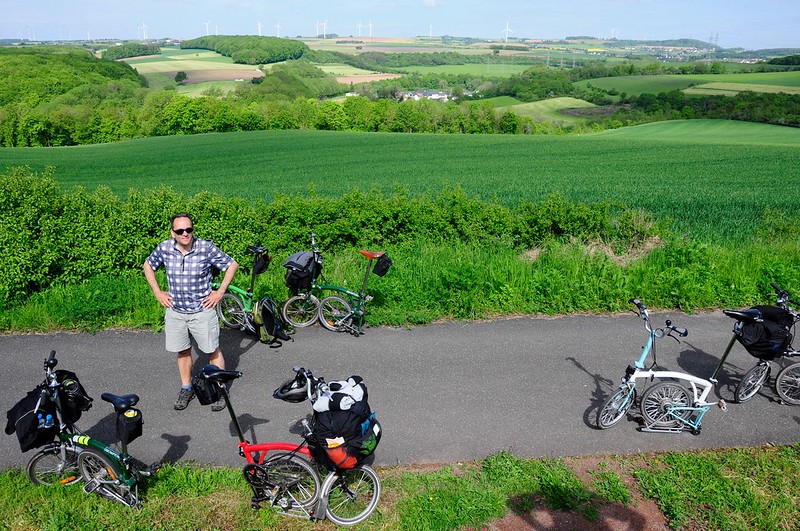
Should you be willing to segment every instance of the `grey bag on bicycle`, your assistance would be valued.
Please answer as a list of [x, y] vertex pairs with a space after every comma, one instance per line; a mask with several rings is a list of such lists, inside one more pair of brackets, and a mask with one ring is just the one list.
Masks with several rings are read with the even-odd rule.
[[315, 262], [313, 253], [308, 251], [295, 253], [285, 260], [283, 265], [287, 270], [285, 279], [287, 287], [292, 290], [306, 290], [310, 289], [313, 282], [319, 275], [322, 269], [322, 265]]

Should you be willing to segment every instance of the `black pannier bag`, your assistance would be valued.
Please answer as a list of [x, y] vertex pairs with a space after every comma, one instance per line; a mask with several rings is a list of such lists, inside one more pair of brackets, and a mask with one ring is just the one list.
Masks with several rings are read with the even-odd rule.
[[137, 409], [131, 408], [117, 416], [116, 433], [121, 443], [128, 444], [143, 434], [143, 420], [141, 412]]
[[198, 373], [192, 378], [192, 386], [196, 397], [201, 405], [207, 405], [212, 404], [221, 398], [221, 393], [219, 385], [204, 378], [202, 374]]
[[737, 335], [737, 339], [751, 355], [757, 358], [770, 361], [784, 354], [792, 339], [790, 328], [793, 323], [793, 319], [790, 313], [781, 308], [773, 306], [755, 306], [751, 308], [761, 312], [764, 321], [743, 323]]
[[383, 277], [388, 271], [392, 264], [392, 261], [384, 252], [377, 260], [373, 268], [373, 273], [381, 277]]
[[[10, 435], [16, 432], [21, 451], [26, 452], [31, 449], [40, 447], [52, 441], [56, 437], [59, 427], [55, 404], [49, 399], [43, 399], [38, 409], [35, 408], [41, 397], [41, 391], [46, 388], [40, 385], [31, 391], [7, 412], [7, 424], [5, 428], [5, 434]], [[50, 414], [53, 421], [53, 426], [46, 428], [39, 426], [39, 414], [43, 420]]]
[[332, 469], [343, 469], [352, 468], [373, 453], [382, 435], [381, 427], [369, 406], [367, 388], [359, 376], [351, 376], [347, 381], [329, 383], [330, 391], [318, 399], [314, 405], [313, 425], [316, 442], [314, 454], [315, 459]]
[[287, 258], [283, 265], [287, 270], [285, 278], [286, 284], [289, 289], [295, 291], [306, 291], [310, 289], [314, 280], [318, 277], [321, 272], [322, 268], [321, 264], [317, 263], [314, 258], [314, 253], [306, 251], [295, 253]]
[[89, 410], [92, 406], [93, 399], [89, 397], [86, 391], [78, 379], [76, 374], [67, 370], [56, 370], [56, 380], [61, 386], [59, 397], [62, 419], [67, 425], [73, 424], [79, 420], [83, 412]]

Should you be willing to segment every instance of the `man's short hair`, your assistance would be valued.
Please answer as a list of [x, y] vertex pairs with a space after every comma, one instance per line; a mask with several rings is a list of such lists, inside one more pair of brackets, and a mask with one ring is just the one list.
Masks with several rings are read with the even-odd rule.
[[174, 221], [179, 218], [187, 218], [194, 226], [194, 223], [191, 217], [188, 213], [182, 212], [183, 213], [178, 213], [172, 216], [171, 219], [171, 229], [174, 228]]

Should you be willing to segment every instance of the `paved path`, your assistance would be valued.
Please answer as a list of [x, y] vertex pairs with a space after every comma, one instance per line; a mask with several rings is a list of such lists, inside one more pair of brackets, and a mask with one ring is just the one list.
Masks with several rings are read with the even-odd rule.
[[[746, 404], [731, 404], [727, 413], [714, 408], [705, 417], [701, 435], [639, 433], [634, 421], [624, 421], [609, 431], [593, 428], [595, 411], [622, 376], [625, 367], [637, 357], [646, 338], [641, 322], [633, 313], [617, 316], [523, 317], [485, 322], [449, 322], [409, 329], [373, 328], [360, 338], [325, 331], [318, 327], [298, 330], [295, 341], [273, 350], [238, 332], [225, 330], [221, 339], [229, 368], [245, 373], [232, 389], [233, 403], [248, 440], [301, 440], [290, 432], [297, 420], [310, 412], [309, 403], [289, 404], [271, 398], [272, 391], [293, 374], [290, 367], [300, 364], [331, 380], [361, 374], [370, 388], [370, 401], [384, 428], [384, 438], [376, 453], [376, 465], [449, 462], [477, 459], [504, 449], [525, 457], [609, 454], [798, 442], [800, 438], [800, 408], [776, 403], [773, 389], [768, 387]], [[188, 460], [221, 465], [240, 465], [231, 420], [225, 411], [214, 413], [194, 400], [184, 412], [172, 410], [177, 390], [177, 371], [173, 356], [165, 352], [163, 333], [114, 331], [89, 334], [0, 336], [0, 351], [5, 356], [0, 369], [0, 411], [7, 411], [23, 394], [43, 379], [42, 362], [52, 348], [58, 351], [59, 367], [76, 371], [95, 402], [78, 424], [92, 436], [107, 437], [114, 431], [110, 405], [100, 400], [101, 392], [138, 393], [145, 421], [144, 435], [132, 444], [132, 452], [146, 462]], [[732, 321], [719, 312], [705, 315], [653, 314], [653, 323], [663, 324], [666, 317], [691, 331], [681, 345], [669, 339], [659, 341], [659, 366], [708, 376], [729, 339]], [[719, 396], [731, 401], [735, 379], [754, 364], [754, 360], [737, 344], [720, 379]], [[15, 436], [1, 436], [0, 441], [0, 469], [24, 465], [32, 453], [21, 454]]]

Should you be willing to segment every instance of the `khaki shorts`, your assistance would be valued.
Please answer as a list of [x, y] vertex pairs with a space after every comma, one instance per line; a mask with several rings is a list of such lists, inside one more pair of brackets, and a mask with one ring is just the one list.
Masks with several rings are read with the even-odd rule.
[[166, 309], [165, 319], [166, 350], [170, 352], [180, 352], [191, 348], [190, 335], [197, 344], [198, 349], [207, 354], [213, 353], [219, 346], [219, 320], [215, 309], [211, 308], [192, 314], [179, 313], [171, 309]]

